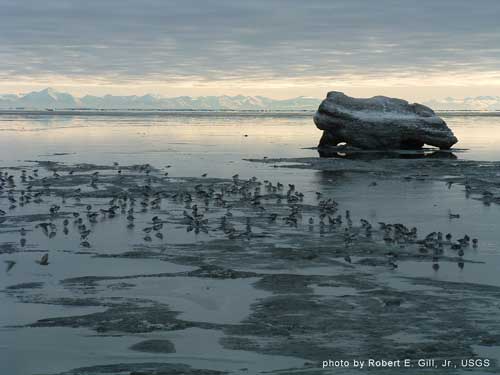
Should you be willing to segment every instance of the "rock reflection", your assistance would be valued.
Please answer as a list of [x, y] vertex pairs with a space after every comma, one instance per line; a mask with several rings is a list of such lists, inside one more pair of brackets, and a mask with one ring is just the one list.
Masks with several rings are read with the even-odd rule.
[[357, 160], [395, 159], [419, 159], [423, 158], [442, 159], [457, 159], [457, 156], [453, 152], [446, 150], [423, 149], [419, 150], [362, 150], [352, 149], [345, 147], [334, 147], [330, 148], [319, 148], [318, 151], [320, 157], [325, 158], [341, 158]]

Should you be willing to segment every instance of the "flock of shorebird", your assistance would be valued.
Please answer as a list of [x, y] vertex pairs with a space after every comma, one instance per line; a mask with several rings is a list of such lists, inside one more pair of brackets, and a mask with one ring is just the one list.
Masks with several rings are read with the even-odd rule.
[[[150, 177], [152, 169], [148, 164], [138, 168], [138, 175], [133, 175], [142, 180], [145, 176], [145, 184], [114, 194], [106, 204], [101, 201], [85, 204], [80, 202], [85, 196], [82, 186], [64, 191], [65, 184], [57, 185], [57, 181], [66, 177], [73, 178], [75, 171], [70, 170], [65, 177], [62, 171], [53, 171], [51, 176], [39, 177], [39, 169], [33, 169], [30, 174], [24, 169], [18, 177], [21, 187], [18, 189], [16, 176], [7, 172], [0, 172], [0, 201], [7, 199], [7, 211], [0, 209], [0, 223], [4, 222], [18, 206], [23, 207], [33, 203], [38, 204], [45, 203], [45, 197], [61, 196], [63, 204], [71, 197], [85, 210], [68, 213], [62, 212], [59, 204], [49, 204], [45, 221], [39, 222], [32, 228], [40, 230], [49, 238], [55, 238], [58, 228], [56, 223], [62, 221], [62, 231], [66, 236], [70, 231], [70, 223], [79, 235], [79, 247], [88, 248], [92, 246], [89, 240], [93, 225], [100, 219], [111, 219], [124, 215], [127, 229], [135, 229], [136, 215], [160, 210], [163, 199], [168, 198], [184, 207], [181, 220], [188, 231], [209, 233], [210, 221], [206, 214], [210, 205], [226, 211], [219, 219], [219, 225], [211, 230], [220, 231], [229, 239], [248, 239], [255, 236], [252, 230], [253, 221], [259, 221], [261, 225], [277, 225], [279, 221], [288, 226], [297, 227], [302, 224], [302, 217], [308, 215], [307, 225], [310, 231], [317, 227], [322, 235], [327, 229], [334, 230], [342, 236], [346, 254], [343, 259], [349, 263], [353, 262], [348, 250], [358, 238], [372, 239], [374, 231], [387, 246], [388, 266], [397, 268], [398, 248], [413, 245], [418, 247], [419, 254], [432, 256], [434, 270], [439, 268], [438, 260], [446, 247], [456, 252], [459, 257], [459, 267], [463, 268], [463, 257], [467, 247], [478, 247], [478, 240], [467, 235], [454, 241], [451, 233], [433, 232], [418, 240], [416, 227], [408, 228], [402, 224], [389, 224], [381, 222], [376, 230], [367, 219], [361, 219], [359, 225], [354, 227], [350, 212], [339, 213], [338, 203], [331, 198], [324, 198], [321, 192], [315, 192], [316, 204], [303, 204], [304, 194], [297, 191], [294, 184], [285, 185], [279, 182], [275, 184], [267, 180], [259, 181], [255, 176], [245, 181], [235, 174], [230, 181], [199, 183], [189, 189], [181, 188], [173, 192], [164, 190], [161, 185], [155, 184]], [[142, 229], [143, 241], [164, 240], [162, 230], [167, 221], [156, 214]], [[248, 208], [256, 214], [245, 216], [244, 230], [238, 229], [231, 210], [234, 206]], [[98, 191], [102, 175], [96, 171], [84, 173], [88, 178], [89, 186]], [[21, 247], [25, 247], [28, 230], [23, 227], [19, 230]], [[49, 266], [49, 254], [45, 253], [37, 262], [41, 266]], [[125, 175], [116, 162], [113, 168], [121, 179]], [[14, 267], [16, 261], [6, 260], [8, 272]], [[460, 215], [449, 213], [449, 218], [458, 218]], [[167, 178], [168, 172], [163, 172], [163, 179]], [[316, 214], [309, 217], [311, 210]], [[262, 204], [270, 201], [274, 204]], [[201, 177], [208, 177], [205, 172]], [[94, 202], [98, 199], [91, 196]]]

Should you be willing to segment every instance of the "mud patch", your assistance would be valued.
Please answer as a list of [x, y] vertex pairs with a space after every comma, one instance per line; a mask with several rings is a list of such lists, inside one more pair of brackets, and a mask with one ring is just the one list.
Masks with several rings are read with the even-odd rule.
[[31, 327], [83, 327], [88, 328], [100, 333], [144, 333], [162, 330], [163, 331], [180, 330], [191, 327], [198, 327], [212, 329], [214, 325], [207, 323], [199, 323], [182, 321], [175, 317], [180, 313], [172, 311], [166, 306], [157, 304], [153, 306], [143, 307], [125, 303], [115, 307], [110, 308], [104, 312], [97, 313], [80, 316], [43, 319], [29, 325]]
[[130, 349], [135, 351], [155, 353], [175, 353], [175, 347], [172, 342], [168, 340], [163, 340], [157, 339], [155, 340], [145, 340], [131, 346]]
[[225, 372], [203, 369], [194, 369], [187, 365], [181, 364], [159, 363], [128, 363], [124, 364], [118, 364], [87, 367], [75, 369], [70, 371], [52, 375], [100, 375], [119, 374], [142, 375], [219, 375], [228, 374]]

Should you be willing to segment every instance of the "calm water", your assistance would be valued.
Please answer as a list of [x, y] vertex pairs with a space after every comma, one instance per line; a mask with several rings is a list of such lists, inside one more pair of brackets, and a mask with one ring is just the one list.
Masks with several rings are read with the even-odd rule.
[[[177, 170], [171, 171], [179, 174], [181, 167], [185, 174], [207, 171], [212, 174], [226, 176], [238, 167], [251, 170], [256, 167], [241, 162], [241, 158], [262, 157], [290, 157], [317, 156], [315, 151], [302, 149], [317, 145], [321, 133], [315, 128], [310, 115], [252, 116], [248, 114], [242, 116], [232, 115], [172, 115], [155, 116], [60, 116], [40, 115], [36, 116], [0, 115], [0, 162], [5, 165], [27, 159], [58, 158], [50, 154], [59, 153], [72, 153], [58, 159], [68, 161], [89, 162], [118, 161], [123, 163], [148, 162], [162, 166], [168, 159]], [[500, 116], [451, 116], [444, 118], [461, 141], [454, 147], [469, 150], [459, 154], [460, 158], [479, 160], [500, 160], [500, 150], [497, 146], [500, 140]]]
[[[463, 187], [454, 185], [449, 191], [443, 183], [424, 181], [401, 182], [386, 180], [369, 189], [364, 177], [348, 176], [340, 180], [332, 178], [331, 174], [318, 171], [277, 168], [259, 163], [245, 162], [245, 158], [317, 157], [317, 151], [306, 148], [316, 145], [321, 134], [315, 127], [310, 116], [184, 115], [153, 116], [0, 116], [0, 169], [11, 166], [29, 165], [29, 160], [53, 160], [68, 163], [92, 163], [109, 165], [115, 161], [122, 165], [148, 163], [159, 168], [171, 164], [170, 176], [198, 176], [205, 173], [213, 177], [228, 177], [238, 172], [243, 179], [253, 176], [274, 181], [294, 183], [308, 196], [313, 197], [316, 190], [328, 193], [340, 203], [342, 209], [350, 209], [354, 219], [366, 218], [375, 223], [379, 221], [398, 222], [417, 227], [423, 233], [438, 230], [460, 236], [466, 233], [481, 240], [479, 250], [467, 252], [466, 258], [486, 262], [482, 264], [467, 264], [462, 271], [453, 263], [443, 263], [439, 272], [433, 272], [429, 263], [401, 262], [395, 276], [424, 276], [441, 280], [462, 281], [500, 286], [498, 275], [500, 260], [498, 226], [500, 211], [498, 206], [486, 206], [475, 200], [464, 198]], [[92, 339], [92, 332], [81, 330], [79, 335], [69, 333], [67, 329], [51, 329], [51, 334], [64, 354], [55, 362], [50, 351], [40, 351], [46, 333], [43, 329], [23, 330], [2, 329], [0, 336], [0, 362], [21, 354], [18, 349], [10, 350], [12, 339], [23, 352], [37, 357], [37, 361], [24, 362], [20, 356], [12, 368], [23, 368], [27, 373], [36, 371], [39, 367], [56, 372], [95, 363], [95, 356], [100, 347], [108, 349], [107, 356], [99, 362], [152, 361], [159, 359], [153, 355], [129, 352], [125, 350], [131, 343], [130, 338]], [[49, 275], [41, 273], [33, 261], [23, 262], [21, 257], [36, 258], [38, 254], [19, 254], [16, 276], [0, 273], [0, 288], [24, 281], [23, 275], [30, 275], [32, 280], [48, 280], [54, 296], [64, 296], [65, 292], [57, 282], [62, 278], [87, 274], [90, 268], [94, 275], [119, 275], [161, 272], [190, 269], [162, 262], [160, 270], [158, 263], [145, 259], [132, 263], [120, 259], [98, 260], [84, 256], [77, 262], [66, 260], [63, 254], [54, 260]], [[444, 118], [460, 140], [456, 147], [467, 150], [456, 154], [458, 158], [477, 160], [500, 160], [500, 117], [474, 116], [452, 116]], [[75, 314], [71, 309], [56, 306], [42, 307], [35, 305], [28, 309], [0, 296], [0, 326], [29, 323], [44, 317]], [[180, 355], [193, 355], [193, 364], [204, 355], [214, 361], [228, 356], [213, 333], [190, 330], [178, 335]], [[212, 287], [216, 290], [212, 300], [225, 302], [221, 306], [242, 306], [234, 318], [239, 321], [247, 314], [249, 305], [261, 293], [246, 285]], [[107, 235], [114, 228], [108, 227], [100, 234], [96, 233], [95, 245], [119, 253], [132, 239], [124, 235], [111, 237]], [[170, 296], [180, 311], [189, 311], [217, 319], [224, 310], [211, 311], [210, 301], [196, 301], [197, 310], [187, 302]], [[284, 359], [242, 353], [236, 360], [235, 368], [245, 367], [237, 361], [265, 362], [269, 369], [282, 367]], [[144, 284], [144, 296], [151, 292], [158, 299], [163, 287]], [[50, 244], [56, 250], [70, 246], [72, 238]], [[171, 234], [171, 240], [181, 242], [186, 240], [184, 231]], [[33, 233], [42, 248], [48, 245], [45, 236]], [[461, 220], [449, 220], [448, 209], [461, 214]], [[201, 340], [199, 357], [193, 350], [192, 343]], [[78, 315], [101, 310], [96, 308], [78, 309]], [[167, 286], [182, 295], [183, 284]], [[245, 300], [224, 299], [239, 293]], [[9, 234], [0, 234], [2, 242], [11, 240]], [[117, 230], [123, 223], [116, 223]], [[0, 200], [0, 208], [6, 204]], [[17, 240], [17, 233], [11, 238]], [[71, 341], [71, 347], [64, 346]]]
[[[243, 115], [185, 114], [166, 114], [155, 116], [54, 116], [44, 115], [32, 116], [6, 115], [0, 116], [0, 167], [29, 164], [28, 160], [54, 160], [69, 163], [91, 163], [108, 165], [118, 161], [121, 165], [149, 163], [157, 167], [171, 166], [169, 176], [198, 176], [205, 173], [213, 177], [229, 177], [238, 172], [243, 179], [253, 176], [274, 181], [293, 182], [305, 193], [312, 195], [316, 191], [329, 191], [346, 209], [350, 209], [356, 218], [367, 217], [374, 222], [380, 221], [399, 222], [416, 226], [423, 231], [439, 230], [459, 235], [466, 232], [482, 240], [482, 256], [487, 253], [497, 256], [500, 239], [496, 234], [496, 225], [500, 218], [498, 207], [483, 205], [477, 201], [464, 199], [463, 187], [454, 185], [450, 191], [441, 183], [417, 181], [403, 184], [395, 181], [381, 181], [376, 189], [368, 188], [362, 178], [350, 177], [334, 181], [329, 173], [317, 171], [277, 168], [259, 163], [245, 162], [245, 158], [317, 157], [317, 152], [308, 148], [316, 145], [321, 134], [315, 127], [309, 115], [253, 116], [247, 113]], [[460, 140], [455, 148], [467, 150], [455, 153], [458, 158], [477, 160], [500, 160], [500, 116], [450, 116], [444, 118]], [[494, 273], [479, 273], [475, 276], [469, 271], [472, 282], [476, 278], [500, 285]], [[450, 221], [447, 213], [450, 208], [462, 215], [462, 219]], [[102, 236], [103, 245], [108, 246], [112, 243]]]

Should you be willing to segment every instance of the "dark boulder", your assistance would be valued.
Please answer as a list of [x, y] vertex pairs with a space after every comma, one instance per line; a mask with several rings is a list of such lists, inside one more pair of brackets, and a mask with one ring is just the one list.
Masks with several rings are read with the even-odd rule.
[[404, 100], [380, 96], [364, 99], [352, 98], [340, 92], [329, 92], [326, 99], [322, 102], [314, 116], [314, 121], [317, 127], [324, 132], [319, 144], [319, 149], [344, 143], [350, 146], [365, 149], [417, 149], [422, 148], [424, 144], [437, 147], [441, 149], [449, 149], [458, 141], [451, 130], [441, 118], [435, 114], [433, 110], [421, 104], [410, 104]]

